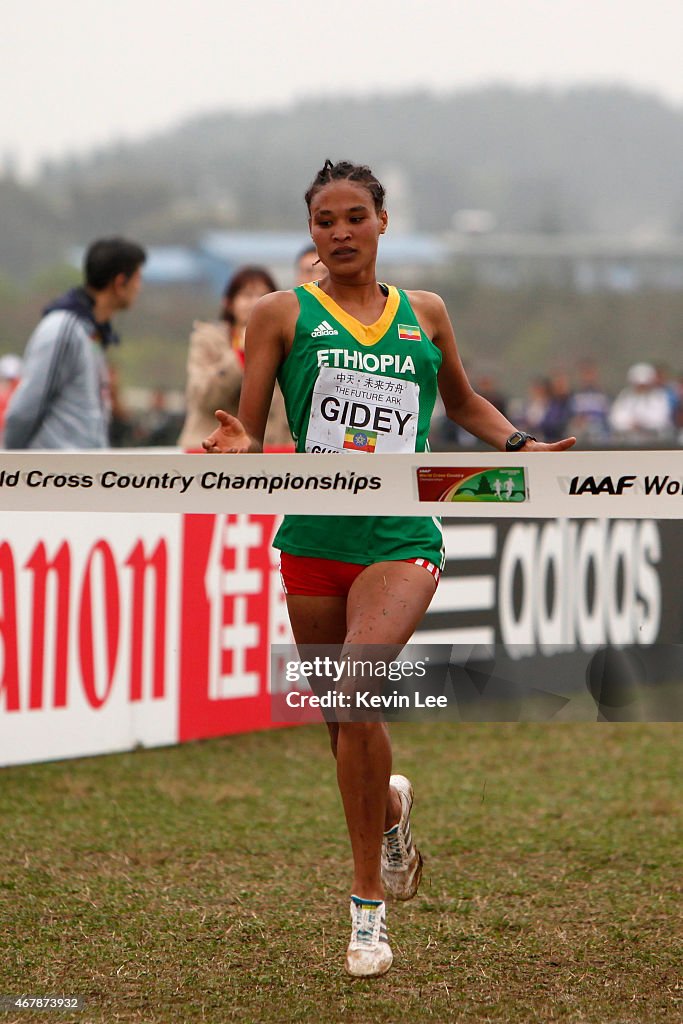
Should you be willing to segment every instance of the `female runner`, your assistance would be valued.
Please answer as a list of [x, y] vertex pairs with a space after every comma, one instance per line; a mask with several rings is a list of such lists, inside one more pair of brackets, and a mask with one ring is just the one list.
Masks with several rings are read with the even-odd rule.
[[[254, 453], [262, 451], [265, 426], [276, 377], [284, 394], [290, 428], [299, 452], [424, 452], [438, 385], [448, 417], [498, 450], [561, 451], [575, 444], [573, 437], [548, 445], [518, 431], [494, 406], [473, 391], [462, 365], [445, 305], [439, 295], [420, 291], [404, 292], [377, 282], [375, 271], [379, 239], [388, 226], [384, 189], [369, 167], [327, 160], [306, 193], [310, 233], [324, 269], [318, 282], [264, 296], [254, 308], [247, 327], [245, 376], [237, 418], [218, 410], [219, 427], [204, 441], [204, 450], [214, 453]], [[296, 645], [384, 645], [396, 651], [408, 642], [433, 598], [444, 557], [440, 526], [430, 517], [362, 517], [286, 516], [274, 542], [281, 551], [281, 571]], [[411, 783], [402, 775], [391, 775], [392, 757], [388, 732], [383, 721], [328, 723], [353, 857], [354, 871], [351, 900], [352, 931], [345, 967], [354, 977], [385, 974], [394, 959], [387, 938], [384, 896], [409, 900], [417, 892], [423, 860], [412, 841], [409, 819], [413, 796]], [[351, 390], [361, 397], [348, 401]]]

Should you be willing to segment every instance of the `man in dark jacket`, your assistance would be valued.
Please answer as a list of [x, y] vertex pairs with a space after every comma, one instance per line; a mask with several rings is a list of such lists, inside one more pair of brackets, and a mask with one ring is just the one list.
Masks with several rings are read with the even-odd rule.
[[133, 305], [141, 286], [141, 270], [146, 258], [145, 251], [138, 244], [118, 238], [96, 240], [86, 251], [83, 286], [74, 288], [48, 305], [26, 348], [21, 380], [7, 408], [4, 442], [6, 449], [84, 449], [103, 448], [109, 446], [110, 394], [109, 370], [104, 352], [107, 346], [119, 340], [110, 323], [112, 315]]

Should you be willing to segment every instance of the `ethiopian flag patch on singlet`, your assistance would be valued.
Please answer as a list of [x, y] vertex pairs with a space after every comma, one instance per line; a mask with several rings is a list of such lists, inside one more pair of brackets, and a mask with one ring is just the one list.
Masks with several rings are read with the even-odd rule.
[[377, 432], [352, 429], [347, 429], [345, 433], [344, 441], [343, 445], [344, 449], [348, 449], [359, 452], [374, 452], [377, 441]]
[[411, 341], [415, 341], [419, 342], [421, 337], [420, 328], [416, 326], [398, 324], [398, 334], [399, 340]]

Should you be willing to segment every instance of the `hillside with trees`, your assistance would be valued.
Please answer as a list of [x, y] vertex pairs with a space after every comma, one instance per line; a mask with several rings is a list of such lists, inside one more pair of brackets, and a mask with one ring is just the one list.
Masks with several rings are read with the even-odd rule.
[[[522, 89], [500, 86], [438, 96], [422, 93], [354, 99], [309, 100], [283, 110], [246, 114], [226, 112], [197, 117], [138, 143], [106, 147], [84, 158], [46, 164], [32, 184], [16, 181], [9, 169], [0, 180], [4, 230], [0, 235], [0, 351], [20, 351], [43, 303], [69, 275], [57, 267], [69, 248], [106, 233], [125, 233], [147, 244], [192, 244], [209, 228], [304, 230], [304, 190], [326, 157], [367, 161], [386, 182], [393, 225], [440, 234], [452, 231], [457, 210], [489, 210], [499, 233], [581, 233], [653, 238], [683, 234], [683, 111], [654, 97], [620, 88]], [[617, 389], [630, 362], [647, 354], [679, 369], [681, 295], [676, 292], [584, 295], [534, 286], [510, 291], [487, 289], [455, 280], [447, 266], [407, 285], [437, 288], [448, 301], [468, 364], [477, 359], [491, 363], [519, 390], [528, 376], [547, 369], [565, 353], [594, 353], [604, 362], [606, 383]], [[194, 317], [213, 315], [215, 297], [195, 290], [149, 289], [121, 327], [127, 342], [117, 354], [125, 381], [182, 388], [188, 327]]]
[[[46, 164], [31, 190], [34, 203], [47, 209], [45, 223], [76, 243], [108, 230], [129, 231], [151, 242], [188, 242], [208, 225], [252, 229], [300, 228], [303, 214], [302, 195], [313, 174], [327, 157], [366, 161], [390, 182], [398, 182], [402, 219], [418, 231], [439, 232], [450, 229], [457, 209], [490, 210], [500, 232], [670, 233], [683, 231], [683, 111], [653, 96], [616, 87], [522, 90], [501, 85], [440, 96], [424, 93], [351, 99], [309, 100], [283, 110], [246, 114], [218, 113], [195, 118], [141, 142], [104, 148], [83, 159]], [[0, 266], [22, 271], [26, 257], [12, 261], [6, 236], [0, 252]], [[27, 248], [18, 224], [11, 225], [18, 252]]]

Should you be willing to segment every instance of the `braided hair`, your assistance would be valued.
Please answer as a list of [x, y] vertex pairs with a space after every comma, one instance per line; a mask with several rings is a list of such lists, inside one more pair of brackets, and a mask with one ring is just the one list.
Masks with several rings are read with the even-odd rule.
[[340, 161], [335, 164], [331, 160], [327, 159], [306, 192], [305, 199], [309, 212], [313, 198], [320, 189], [333, 181], [346, 180], [357, 183], [366, 188], [371, 195], [376, 212], [380, 212], [384, 209], [385, 189], [368, 166], [355, 164], [348, 161]]

